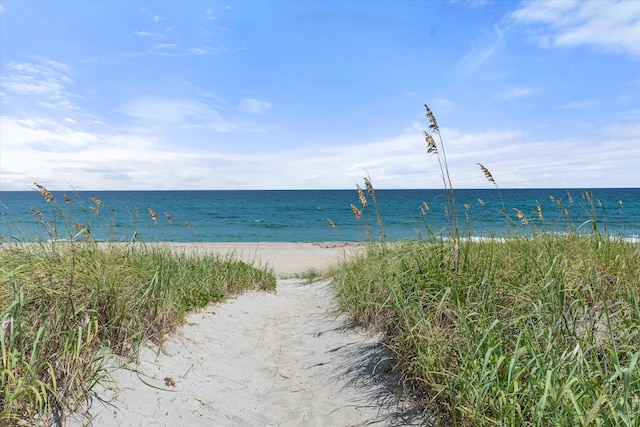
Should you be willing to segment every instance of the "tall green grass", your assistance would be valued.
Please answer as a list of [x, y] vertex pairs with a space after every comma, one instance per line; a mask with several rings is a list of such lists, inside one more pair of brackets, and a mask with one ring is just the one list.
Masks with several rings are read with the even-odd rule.
[[[345, 261], [332, 272], [336, 295], [341, 308], [352, 316], [354, 321], [372, 325], [385, 332], [386, 342], [397, 358], [397, 368], [404, 380], [413, 386], [421, 404], [441, 425], [468, 426], [640, 426], [640, 245], [602, 232], [597, 227], [595, 203], [589, 217], [583, 222], [593, 226], [591, 235], [579, 234], [573, 226], [553, 232], [544, 227], [527, 237], [511, 234], [503, 239], [472, 240], [459, 234], [454, 198], [449, 179], [445, 159], [440, 159], [445, 186], [450, 192], [451, 236], [382, 245], [372, 241], [365, 253]], [[426, 133], [428, 152], [438, 153], [435, 140]], [[431, 131], [438, 130], [432, 111], [427, 108]], [[485, 177], [496, 184], [488, 169], [480, 165]], [[505, 208], [503, 213], [508, 225], [511, 220]], [[515, 215], [522, 221], [521, 212]]]
[[[271, 271], [254, 267], [230, 257], [176, 253], [161, 245], [96, 243], [87, 231], [82, 241], [0, 244], [0, 425], [61, 425], [66, 414], [78, 409], [89, 397], [89, 391], [106, 376], [105, 364], [110, 356], [135, 357], [140, 344], [149, 340], [157, 343], [183, 321], [187, 312], [249, 288], [274, 289], [277, 281]], [[56, 210], [59, 219], [62, 211]]]
[[472, 426], [481, 425], [638, 425], [640, 409], [640, 250], [638, 245], [614, 239], [573, 236], [542, 235], [532, 238], [510, 238], [504, 241], [464, 241], [461, 252], [461, 269], [457, 269], [450, 242], [442, 241], [403, 242], [383, 247], [371, 245], [366, 253], [344, 263], [333, 276], [339, 303], [357, 321], [370, 323], [387, 333], [388, 344], [397, 356], [401, 373], [424, 398], [422, 404], [445, 424]]

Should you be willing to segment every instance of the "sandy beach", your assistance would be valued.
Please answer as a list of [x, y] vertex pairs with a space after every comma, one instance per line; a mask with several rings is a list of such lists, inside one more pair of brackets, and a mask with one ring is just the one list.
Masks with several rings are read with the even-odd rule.
[[271, 267], [279, 277], [276, 292], [250, 291], [221, 303], [211, 305], [188, 316], [184, 325], [168, 337], [161, 349], [150, 345], [142, 349], [138, 363], [129, 363], [111, 370], [112, 382], [97, 386], [92, 403], [86, 412], [67, 421], [70, 426], [117, 426], [382, 426], [427, 425], [426, 421], [411, 408], [392, 371], [388, 353], [375, 334], [349, 325], [347, 317], [336, 314], [329, 281], [308, 284], [302, 279], [286, 278], [311, 269], [321, 270], [363, 248], [354, 245], [309, 243], [216, 243], [212, 244], [172, 244], [171, 249], [193, 253], [234, 254], [242, 259]]
[[337, 242], [224, 242], [220, 243], [159, 243], [155, 245], [167, 245], [174, 251], [182, 252], [188, 254], [219, 254], [223, 256], [232, 255], [244, 261], [257, 266], [266, 266], [273, 269], [277, 277], [288, 277], [311, 270], [321, 271], [347, 257], [357, 253], [364, 248], [364, 244]]

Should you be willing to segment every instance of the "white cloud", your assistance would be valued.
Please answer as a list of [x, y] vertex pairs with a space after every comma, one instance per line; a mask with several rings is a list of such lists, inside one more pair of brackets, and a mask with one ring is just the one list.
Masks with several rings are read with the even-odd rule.
[[[18, 120], [2, 117], [0, 139], [14, 143], [3, 145], [0, 174], [4, 190], [23, 189], [32, 182], [41, 182], [49, 188], [67, 190], [72, 186], [78, 190], [119, 189], [255, 189], [352, 188], [369, 172], [377, 188], [441, 188], [442, 182], [436, 157], [426, 154], [424, 139], [417, 128], [390, 138], [352, 145], [330, 146], [320, 143], [311, 143], [292, 149], [271, 152], [225, 153], [209, 150], [184, 151], [157, 137], [128, 132], [87, 133], [47, 119]], [[554, 140], [526, 140], [528, 133], [511, 130], [501, 130], [472, 133], [442, 128], [453, 183], [456, 188], [473, 188], [489, 186], [475, 162], [480, 162], [489, 167], [500, 187], [624, 187], [640, 185], [636, 161], [640, 156], [640, 125], [615, 125], [603, 130], [602, 134]]]
[[505, 41], [505, 31], [496, 25], [494, 29], [493, 33], [485, 35], [483, 40], [473, 43], [471, 49], [456, 66], [453, 72], [456, 75], [467, 76], [472, 74], [496, 53], [501, 49]]
[[525, 97], [533, 94], [539, 91], [535, 88], [525, 87], [511, 87], [496, 95], [497, 98], [502, 99], [513, 99]]
[[629, 54], [635, 56], [640, 55], [640, 1], [612, 0], [586, 1], [550, 1], [545, 1], [526, 2], [511, 14], [511, 18], [515, 23], [529, 27], [534, 31], [534, 38], [541, 46], [559, 46], [572, 47], [584, 45], [591, 46], [603, 51]]
[[31, 94], [47, 94], [57, 96], [61, 95], [64, 91], [64, 85], [71, 82], [69, 78], [50, 67], [38, 64], [28, 63], [11, 63], [7, 66], [9, 71], [2, 80], [4, 88], [16, 93], [28, 95]]
[[[75, 130], [65, 125], [47, 118], [23, 119], [18, 119], [4, 116], [0, 118], [1, 125], [0, 132], [3, 149], [3, 155], [8, 147], [18, 147], [21, 149], [29, 150], [34, 149], [46, 151], [65, 151], [78, 149], [80, 147], [89, 145], [98, 141], [99, 137], [90, 133]], [[31, 156], [26, 156], [24, 160], [29, 161]], [[68, 123], [74, 123], [69, 121], [65, 119], [64, 121]]]
[[177, 47], [177, 44], [173, 43], [158, 43], [151, 48], [154, 49], [169, 49]]
[[562, 104], [556, 107], [557, 109], [574, 110], [582, 110], [591, 108], [597, 105], [597, 103], [593, 101], [572, 101], [574, 102], [570, 102]]
[[156, 44], [149, 49], [148, 51], [144, 52], [132, 53], [132, 55], [158, 54], [162, 56], [175, 57], [200, 56], [210, 54], [218, 55], [229, 52], [229, 49], [223, 46], [219, 47], [212, 47], [190, 48], [184, 51], [169, 51], [166, 49], [177, 47], [177, 44]]
[[269, 102], [251, 98], [246, 98], [241, 100], [239, 108], [243, 111], [254, 114], [259, 114], [268, 110], [273, 106]]
[[158, 15], [156, 15], [152, 18], [153, 22], [159, 22], [166, 19], [167, 18], [162, 17]]
[[122, 106], [118, 111], [135, 119], [141, 128], [149, 132], [158, 132], [169, 129], [199, 129], [217, 132], [225, 132], [246, 130], [257, 131], [254, 125], [247, 122], [237, 121], [225, 118], [220, 111], [222, 106], [218, 104], [204, 102], [185, 98], [164, 99], [151, 97], [136, 99]]
[[[484, 6], [488, 4], [490, 2], [487, 0], [465, 0], [465, 2], [464, 3], [472, 8], [474, 8]], [[451, 3], [455, 4], [460, 2], [460, 0], [450, 0], [450, 4]]]
[[202, 55], [206, 54], [206, 50], [202, 48], [191, 48], [187, 50], [187, 54], [190, 55]]
[[14, 94], [38, 97], [40, 105], [56, 109], [63, 109], [72, 110], [77, 108], [72, 100], [73, 96], [68, 90], [67, 86], [74, 82], [64, 73], [71, 72], [71, 67], [48, 59], [40, 58], [36, 58], [40, 63], [23, 62], [21, 63], [8, 63], [6, 72], [2, 74], [1, 82], [4, 89]]

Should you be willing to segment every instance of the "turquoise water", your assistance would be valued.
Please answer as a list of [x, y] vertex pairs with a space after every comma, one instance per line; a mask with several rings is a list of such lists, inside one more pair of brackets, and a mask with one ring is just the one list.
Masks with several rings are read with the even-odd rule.
[[[128, 241], [134, 238], [141, 241], [208, 242], [241, 241], [360, 241], [379, 237], [371, 196], [367, 207], [363, 210], [355, 190], [261, 190], [257, 191], [117, 191], [67, 192], [72, 204], [65, 203], [62, 192], [53, 192], [55, 202], [47, 202], [37, 191], [15, 192], [0, 192], [0, 241], [27, 241], [71, 238], [75, 232], [71, 221], [90, 227], [94, 236], [100, 240]], [[563, 232], [576, 229], [582, 233], [592, 232], [594, 212], [600, 232], [636, 239], [640, 236], [640, 188], [618, 189], [510, 189], [498, 191], [494, 189], [455, 190], [459, 227], [464, 236], [503, 236], [510, 233], [528, 234], [537, 231]], [[442, 190], [377, 190], [376, 194], [387, 240], [413, 239], [435, 235], [449, 235], [451, 226], [446, 193]], [[362, 210], [363, 218], [357, 222], [350, 207], [352, 203]], [[523, 226], [514, 209], [521, 210], [529, 223]], [[153, 209], [160, 223], [155, 224], [147, 208]], [[585, 191], [593, 194], [593, 204], [583, 198]], [[97, 206], [89, 197], [99, 198], [103, 205]], [[40, 211], [42, 216], [36, 219], [31, 207]], [[536, 202], [540, 204], [543, 220], [539, 219]], [[94, 213], [89, 207], [99, 208], [100, 214]], [[336, 225], [336, 230], [330, 226], [327, 217]], [[165, 214], [169, 214], [173, 222], [169, 221]]]

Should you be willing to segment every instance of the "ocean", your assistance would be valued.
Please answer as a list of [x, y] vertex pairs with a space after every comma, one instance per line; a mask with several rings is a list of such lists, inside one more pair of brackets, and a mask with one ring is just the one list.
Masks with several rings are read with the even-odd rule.
[[[372, 197], [367, 195], [368, 206], [363, 207], [355, 190], [273, 190], [217, 191], [90, 191], [66, 192], [69, 203], [65, 200], [63, 192], [52, 192], [55, 201], [47, 202], [38, 191], [24, 191], [0, 192], [0, 242], [62, 240], [82, 237], [78, 230], [89, 228], [95, 239], [120, 241], [225, 242], [277, 241], [290, 242], [362, 241], [379, 239], [379, 229]], [[460, 232], [465, 237], [496, 237], [514, 234], [576, 231], [587, 235], [596, 229], [600, 232], [637, 241], [640, 235], [640, 188], [592, 189], [455, 189], [456, 207]], [[452, 225], [447, 193], [443, 190], [393, 189], [374, 192], [387, 241], [451, 235]], [[351, 203], [361, 211], [363, 217], [358, 220], [354, 217]]]

